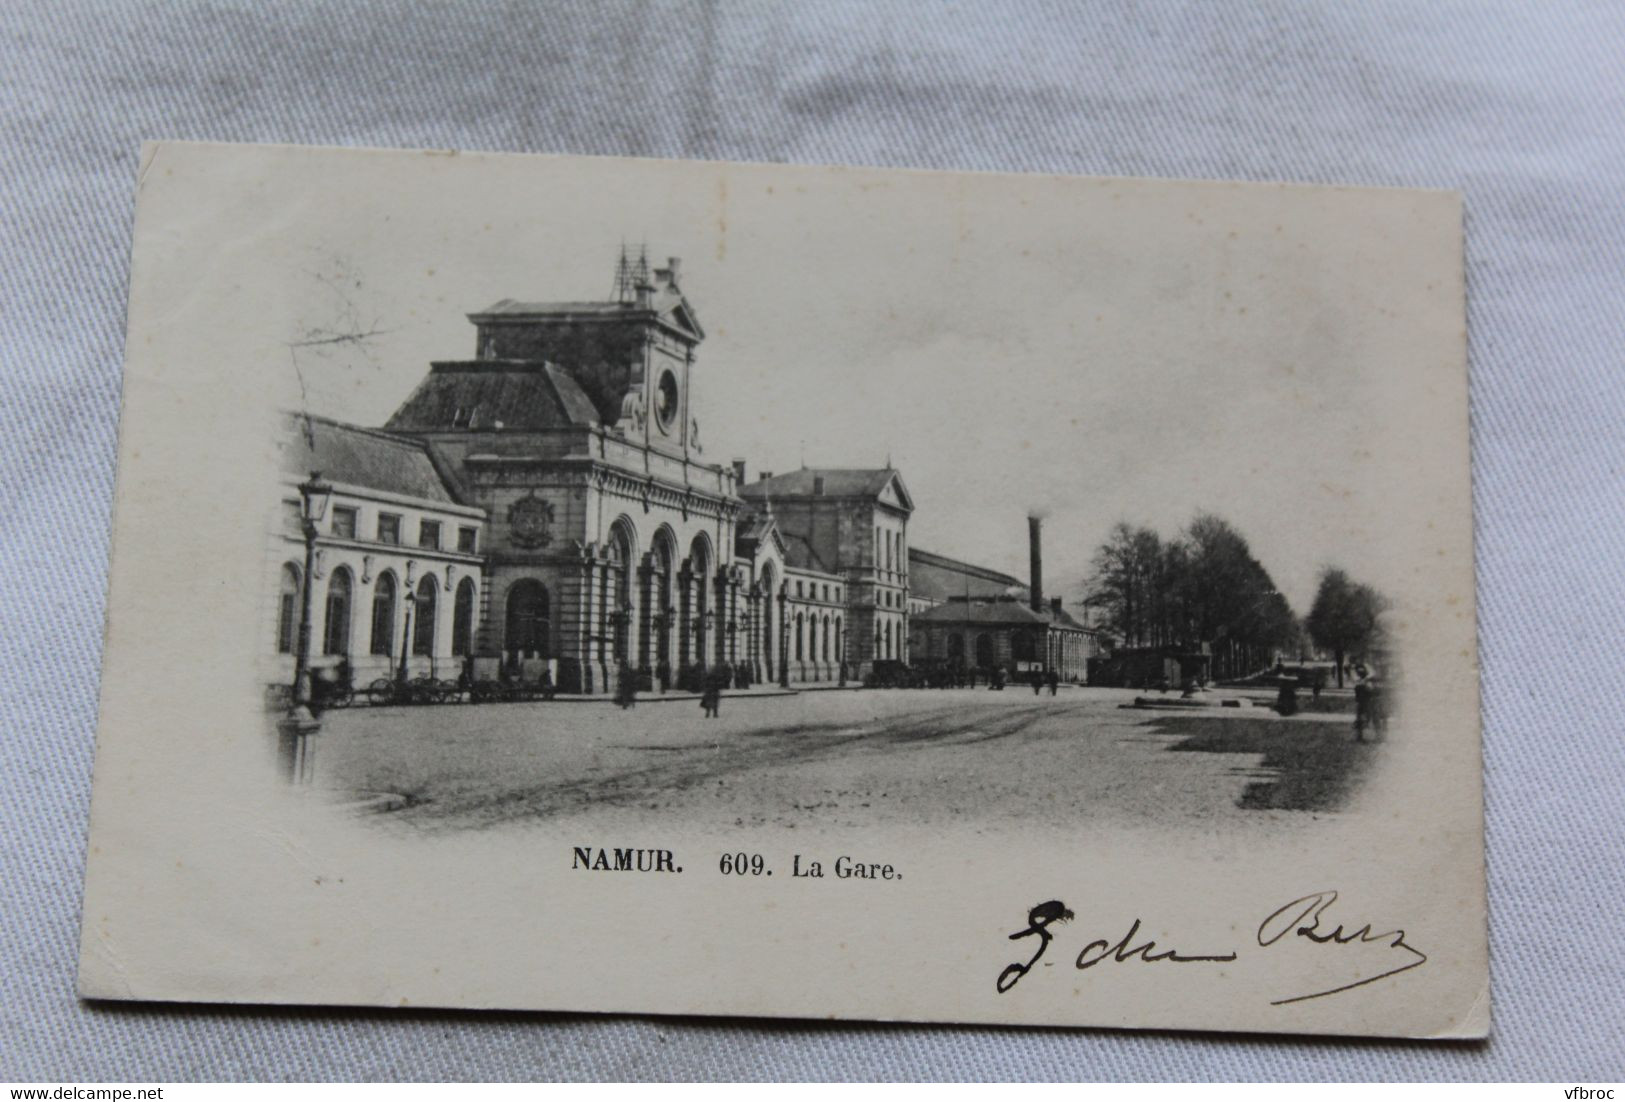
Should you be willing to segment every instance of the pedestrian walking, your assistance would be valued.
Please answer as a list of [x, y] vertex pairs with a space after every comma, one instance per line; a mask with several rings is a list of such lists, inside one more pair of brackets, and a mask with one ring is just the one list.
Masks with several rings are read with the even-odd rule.
[[637, 696], [637, 689], [634, 672], [628, 667], [623, 665], [620, 669], [617, 683], [616, 702], [625, 710], [635, 707]]
[[1382, 703], [1375, 673], [1363, 664], [1357, 664], [1354, 671], [1357, 679], [1354, 688], [1356, 707], [1354, 727], [1357, 742], [1365, 742], [1364, 733], [1368, 726], [1380, 734], [1385, 728], [1385, 716], [1382, 711]]
[[709, 718], [719, 717], [721, 693], [719, 680], [714, 676], [706, 678], [701, 697], [702, 710], [705, 716]]
[[1050, 694], [1053, 697], [1057, 695], [1060, 678], [1057, 670], [1051, 669], [1046, 676]]

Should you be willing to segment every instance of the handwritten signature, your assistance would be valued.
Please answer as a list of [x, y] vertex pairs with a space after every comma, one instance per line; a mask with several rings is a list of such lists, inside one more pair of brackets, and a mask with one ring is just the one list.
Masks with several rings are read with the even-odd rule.
[[[1336, 890], [1308, 894], [1276, 909], [1258, 927], [1256, 941], [1261, 948], [1273, 947], [1291, 934], [1318, 945], [1343, 946], [1352, 943], [1385, 943], [1389, 949], [1405, 951], [1410, 959], [1380, 974], [1316, 992], [1272, 1000], [1271, 1005], [1285, 1005], [1337, 994], [1420, 967], [1429, 958], [1406, 941], [1402, 928], [1376, 933], [1369, 923], [1351, 931], [1342, 923], [1324, 916], [1338, 898]], [[1106, 962], [1123, 963], [1134, 960], [1147, 964], [1207, 964], [1237, 961], [1239, 953], [1234, 949], [1227, 953], [1186, 953], [1173, 948], [1159, 949], [1155, 940], [1137, 941], [1142, 923], [1137, 917], [1121, 939], [1098, 938], [1087, 943], [1074, 960], [1075, 969], [1085, 970]], [[1013, 941], [1036, 937], [1035, 951], [1027, 961], [1008, 964], [995, 982], [998, 993], [1006, 993], [1043, 960], [1056, 936], [1049, 927], [1074, 920], [1074, 913], [1060, 900], [1050, 900], [1029, 909], [1026, 928], [1008, 936]]]

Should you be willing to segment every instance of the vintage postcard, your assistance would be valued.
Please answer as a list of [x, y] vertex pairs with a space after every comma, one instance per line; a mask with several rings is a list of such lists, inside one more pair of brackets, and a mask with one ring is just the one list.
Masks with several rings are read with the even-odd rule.
[[1489, 1029], [1460, 196], [1442, 192], [445, 153], [156, 143], [140, 164], [101, 711], [84, 907], [80, 989], [86, 998], [524, 1009], [1464, 1037]]

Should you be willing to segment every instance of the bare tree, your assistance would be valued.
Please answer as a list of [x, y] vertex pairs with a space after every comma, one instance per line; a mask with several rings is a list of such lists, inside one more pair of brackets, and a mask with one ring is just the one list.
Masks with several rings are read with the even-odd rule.
[[363, 280], [353, 263], [343, 255], [320, 255], [315, 265], [304, 273], [321, 291], [322, 304], [313, 313], [313, 320], [300, 325], [293, 338], [284, 342], [299, 386], [300, 406], [307, 445], [314, 446], [310, 420], [308, 372], [335, 356], [359, 357], [374, 368], [378, 366], [374, 349], [375, 339], [388, 333], [377, 316], [365, 314], [359, 303]]

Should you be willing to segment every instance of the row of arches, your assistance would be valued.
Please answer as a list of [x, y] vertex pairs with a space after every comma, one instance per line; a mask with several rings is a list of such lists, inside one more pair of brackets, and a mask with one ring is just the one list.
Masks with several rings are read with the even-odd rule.
[[[332, 571], [319, 601], [312, 591], [311, 622], [311, 653], [349, 658], [356, 651], [357, 585], [350, 567], [341, 565]], [[407, 644], [401, 619], [402, 586], [393, 570], [384, 570], [373, 579], [364, 654], [398, 658]], [[435, 654], [440, 612], [440, 581], [437, 575], [426, 574], [414, 589], [410, 654], [430, 657]], [[299, 566], [289, 561], [282, 566], [276, 630], [277, 653], [290, 654], [296, 649], [303, 597], [303, 576]], [[473, 578], [465, 578], [457, 585], [452, 608], [451, 655], [464, 656], [472, 653], [477, 591]]]

